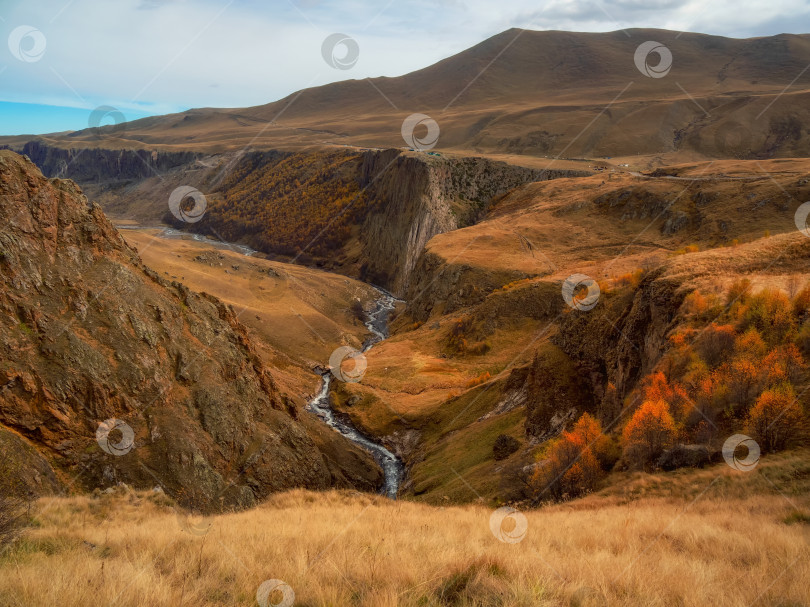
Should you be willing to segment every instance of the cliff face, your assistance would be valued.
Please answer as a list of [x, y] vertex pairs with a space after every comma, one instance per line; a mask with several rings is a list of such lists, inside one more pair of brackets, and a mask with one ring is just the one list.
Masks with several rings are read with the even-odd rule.
[[100, 148], [87, 148], [73, 149], [50, 146], [37, 141], [30, 141], [23, 146], [21, 152], [29, 157], [47, 177], [70, 178], [84, 186], [93, 183], [150, 178], [196, 161], [202, 154], [192, 152], [170, 152], [143, 150], [116, 150]]
[[[437, 234], [474, 224], [485, 212], [491, 202], [517, 186], [534, 181], [580, 175], [575, 171], [536, 170], [478, 158], [455, 158], [425, 154], [403, 153], [399, 150], [336, 150], [295, 154], [292, 161], [282, 167], [278, 164], [293, 154], [275, 151], [237, 156], [230, 154], [204, 157], [198, 153], [100, 149], [68, 150], [33, 141], [22, 149], [48, 176], [73, 177], [108, 212], [144, 223], [156, 223], [167, 219], [167, 197], [176, 186], [191, 185], [212, 196], [205, 219], [194, 225], [178, 226], [243, 242], [265, 253], [291, 255], [288, 245], [277, 250], [276, 243], [294, 241], [301, 236], [302, 226], [269, 219], [259, 226], [252, 223], [256, 217], [285, 218], [292, 204], [298, 216], [306, 218], [313, 235], [302, 240], [309, 244], [316, 235], [321, 251], [307, 247], [303, 258], [386, 287], [398, 295], [407, 294], [413, 272], [427, 242]], [[357, 193], [349, 195], [350, 204], [335, 209], [332, 197], [347, 191], [347, 183], [354, 182]], [[220, 206], [215, 203], [219, 194], [227, 198], [238, 188], [244, 189], [249, 184], [249, 196]], [[275, 173], [284, 170], [284, 187], [262, 187], [263, 183], [279, 183]], [[250, 205], [248, 216], [233, 213], [235, 207]]]
[[482, 217], [493, 200], [520, 185], [530, 182], [578, 175], [576, 171], [536, 170], [481, 158], [448, 158], [439, 156], [402, 154], [395, 149], [382, 152], [367, 152], [364, 157], [361, 183], [378, 202], [375, 211], [368, 215], [359, 233], [364, 252], [364, 267], [366, 275], [400, 295], [406, 294], [415, 278], [413, 272], [428, 241], [435, 235], [471, 225]]
[[91, 206], [74, 182], [45, 179], [35, 166], [12, 152], [1, 151], [0, 162], [0, 330], [3, 345], [0, 360], [0, 438], [4, 444], [23, 443], [30, 456], [19, 450], [0, 467], [0, 487], [36, 471], [41, 482], [23, 487], [26, 491], [46, 491], [56, 486], [103, 487], [121, 481], [144, 487], [159, 485], [185, 503], [200, 507], [247, 506], [275, 491], [292, 487], [324, 488], [336, 485], [372, 489], [381, 481], [380, 471], [369, 457], [346, 444], [355, 459], [364, 462], [360, 472], [348, 473], [328, 461], [298, 419], [296, 410], [279, 391], [234, 312], [217, 299], [165, 281], [143, 265], [134, 250], [127, 245], [96, 204]]

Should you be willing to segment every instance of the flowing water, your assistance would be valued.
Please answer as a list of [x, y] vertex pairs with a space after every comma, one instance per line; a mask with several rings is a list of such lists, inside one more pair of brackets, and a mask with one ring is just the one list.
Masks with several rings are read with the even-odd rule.
[[[359, 431], [346, 419], [338, 418], [330, 405], [329, 392], [331, 382], [335, 380], [331, 372], [326, 372], [322, 377], [321, 389], [312, 401], [308, 404], [308, 408], [316, 414], [328, 425], [352, 441], [371, 453], [384, 471], [384, 482], [383, 493], [390, 498], [395, 499], [402, 479], [404, 467], [398, 457], [381, 444], [374, 441]], [[370, 314], [366, 326], [372, 334], [364, 343], [362, 352], [367, 352], [376, 344], [388, 337], [388, 318], [395, 305], [396, 299], [390, 294], [379, 289], [380, 296], [376, 303], [375, 308]]]
[[[403, 476], [404, 466], [397, 456], [381, 444], [376, 442], [356, 429], [345, 416], [338, 418], [330, 406], [329, 393], [331, 382], [336, 380], [330, 371], [322, 374], [322, 383], [319, 392], [307, 405], [308, 409], [317, 415], [329, 426], [372, 454], [383, 470], [384, 474], [383, 494], [395, 500]], [[375, 307], [370, 313], [365, 325], [372, 335], [363, 343], [362, 353], [368, 352], [374, 345], [388, 338], [388, 318], [397, 301], [395, 297], [382, 289], [375, 287], [379, 294]], [[188, 238], [216, 246], [225, 247], [247, 256], [251, 256], [256, 252], [248, 246], [214, 240], [200, 235], [180, 231], [170, 228], [161, 228], [160, 238]], [[145, 226], [120, 226], [120, 229], [141, 229]]]

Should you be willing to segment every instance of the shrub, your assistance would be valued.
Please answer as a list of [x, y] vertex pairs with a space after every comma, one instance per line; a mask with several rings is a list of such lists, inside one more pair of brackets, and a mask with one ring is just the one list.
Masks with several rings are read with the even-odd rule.
[[477, 386], [491, 379], [491, 376], [489, 372], [485, 372], [470, 380], [466, 383], [466, 387], [469, 388]]
[[733, 350], [736, 336], [736, 332], [733, 326], [729, 325], [719, 325], [712, 322], [701, 335], [696, 344], [696, 348], [699, 354], [708, 365], [712, 367], [716, 367], [728, 357]]
[[733, 402], [737, 405], [734, 412], [737, 413], [747, 410], [751, 405], [759, 392], [761, 382], [760, 375], [761, 368], [757, 361], [748, 357], [743, 356], [733, 361], [730, 368], [730, 395]]
[[792, 304], [793, 314], [801, 320], [807, 318], [810, 313], [810, 284], [798, 292], [793, 299]]
[[644, 400], [653, 402], [664, 401], [670, 410], [683, 414], [691, 407], [691, 401], [683, 387], [679, 384], [675, 382], [670, 383], [667, 379], [663, 372], [658, 371], [647, 377], [647, 384], [644, 388]]
[[805, 322], [798, 331], [794, 339], [794, 342], [803, 353], [810, 354], [810, 322]]
[[786, 384], [763, 392], [750, 412], [747, 424], [748, 430], [764, 452], [771, 452], [785, 449], [797, 435], [802, 421], [802, 412], [791, 386]]
[[684, 310], [687, 314], [694, 315], [702, 315], [709, 309], [709, 303], [706, 297], [697, 291], [693, 291], [684, 299]]
[[728, 306], [736, 302], [744, 303], [751, 291], [751, 280], [743, 278], [735, 281], [732, 283], [727, 292], [727, 297], [726, 302]]
[[686, 420], [687, 426], [701, 428], [701, 425], [709, 426], [706, 420], [710, 420], [713, 424], [724, 407], [728, 400], [729, 394], [728, 378], [721, 370], [715, 370], [710, 373], [705, 374], [697, 383], [695, 390], [694, 412]]
[[493, 446], [493, 455], [495, 460], [498, 461], [505, 459], [515, 452], [519, 450], [520, 446], [520, 442], [515, 438], [509, 435], [501, 434], [496, 439]]
[[785, 382], [794, 383], [798, 380], [802, 372], [806, 365], [802, 356], [797, 346], [791, 343], [779, 347], [770, 352], [762, 361], [762, 366], [767, 378], [769, 385], [781, 384]]
[[735, 354], [747, 356], [753, 358], [760, 358], [764, 356], [767, 351], [767, 347], [758, 330], [754, 328], [750, 328], [744, 333], [735, 339]]
[[644, 269], [638, 268], [630, 272], [626, 273], [619, 276], [614, 279], [614, 284], [618, 287], [638, 287], [642, 280], [644, 275]]
[[623, 432], [623, 439], [625, 454], [629, 461], [641, 466], [645, 466], [658, 459], [665, 449], [673, 445], [676, 434], [675, 424], [666, 402], [662, 400], [656, 401], [645, 401], [635, 413]]

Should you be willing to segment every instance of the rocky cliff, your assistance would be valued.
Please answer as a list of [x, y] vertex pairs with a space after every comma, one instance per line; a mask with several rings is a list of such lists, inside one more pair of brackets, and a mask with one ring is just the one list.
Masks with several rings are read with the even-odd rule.
[[[47, 175], [74, 178], [107, 211], [118, 217], [151, 224], [167, 220], [167, 200], [175, 186], [190, 185], [210, 196], [207, 214], [201, 222], [180, 227], [241, 242], [266, 253], [299, 258], [384, 286], [398, 295], [406, 294], [419, 258], [427, 242], [435, 235], [474, 224], [484, 215], [491, 202], [516, 187], [529, 182], [581, 175], [578, 171], [532, 169], [475, 157], [449, 157], [396, 150], [316, 150], [294, 153], [275, 151], [203, 156], [199, 153], [138, 150], [64, 149], [33, 140], [21, 148]], [[334, 206], [340, 195], [345, 197], [344, 203]], [[288, 221], [291, 211], [300, 221]]]
[[100, 147], [65, 148], [48, 145], [40, 141], [34, 140], [25, 144], [20, 151], [31, 159], [47, 177], [70, 178], [84, 186], [92, 183], [111, 182], [149, 178], [195, 162], [203, 154], [183, 151], [172, 152], [140, 149], [106, 149], [99, 141]]
[[[3, 336], [0, 363], [0, 444], [11, 447], [0, 468], [0, 487], [37, 492], [69, 487], [96, 488], [123, 482], [144, 487], [160, 486], [184, 503], [203, 508], [249, 505], [272, 492], [292, 487], [324, 488], [337, 485], [373, 489], [381, 482], [381, 473], [369, 456], [345, 442], [338, 454], [333, 441], [314, 440], [288, 399], [277, 390], [270, 369], [266, 368], [232, 309], [210, 295], [193, 293], [178, 283], [168, 283], [144, 265], [95, 204], [91, 205], [73, 181], [47, 180], [31, 162], [9, 151], [0, 151], [0, 332]], [[336, 464], [335, 458], [355, 461], [352, 467]]]
[[361, 183], [378, 202], [375, 211], [367, 216], [360, 231], [360, 239], [364, 246], [364, 270], [366, 275], [400, 295], [407, 293], [414, 270], [427, 242], [435, 235], [474, 224], [485, 214], [491, 202], [511, 190], [526, 183], [583, 174], [573, 171], [531, 169], [474, 157], [461, 158], [402, 153], [397, 150], [364, 153]]

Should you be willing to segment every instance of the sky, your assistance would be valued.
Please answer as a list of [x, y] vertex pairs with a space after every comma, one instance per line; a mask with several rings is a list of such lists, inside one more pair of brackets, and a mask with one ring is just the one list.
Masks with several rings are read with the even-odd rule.
[[739, 37], [763, 36], [784, 33], [810, 33], [810, 4], [805, 0], [548, 0], [243, 0], [0, 0], [0, 44], [0, 86], [0, 135], [43, 133], [78, 129], [200, 107], [246, 107], [271, 102], [303, 88], [351, 78], [397, 76], [427, 66], [511, 27], [540, 30], [609, 31], [633, 27], [652, 27]]

